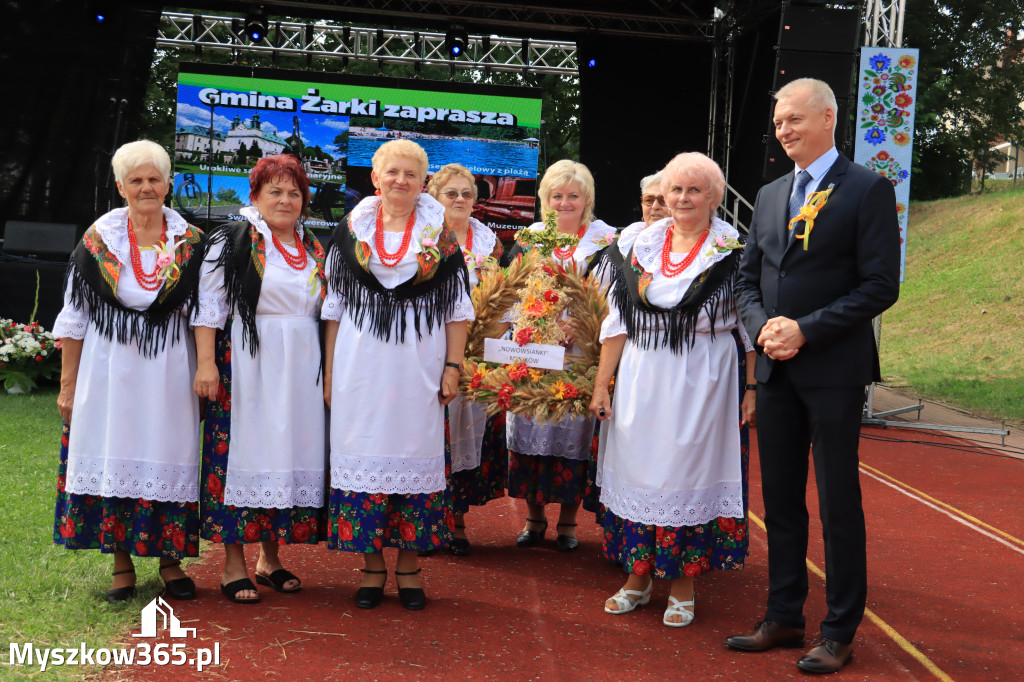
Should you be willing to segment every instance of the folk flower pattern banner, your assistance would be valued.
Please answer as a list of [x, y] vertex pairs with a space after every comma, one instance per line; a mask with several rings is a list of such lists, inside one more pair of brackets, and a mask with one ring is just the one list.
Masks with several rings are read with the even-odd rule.
[[860, 64], [855, 135], [854, 161], [886, 177], [893, 185], [896, 193], [901, 245], [900, 279], [903, 280], [905, 260], [914, 126], [919, 51], [915, 49], [864, 47], [862, 51]]

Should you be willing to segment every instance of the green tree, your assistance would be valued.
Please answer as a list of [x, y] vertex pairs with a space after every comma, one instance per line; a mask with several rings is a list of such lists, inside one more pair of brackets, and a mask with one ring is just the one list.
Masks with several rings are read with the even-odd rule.
[[991, 163], [990, 147], [995, 142], [1020, 136], [1022, 112], [1019, 107], [1024, 98], [1024, 69], [1019, 38], [1024, 18], [1024, 4], [1019, 0], [942, 0], [907, 0], [903, 45], [921, 49], [918, 77], [913, 195], [914, 199], [927, 199], [960, 194], [969, 189], [970, 169], [975, 166], [984, 169]]
[[240, 204], [241, 201], [234, 189], [227, 187], [222, 187], [215, 192], [215, 199], [226, 204]]

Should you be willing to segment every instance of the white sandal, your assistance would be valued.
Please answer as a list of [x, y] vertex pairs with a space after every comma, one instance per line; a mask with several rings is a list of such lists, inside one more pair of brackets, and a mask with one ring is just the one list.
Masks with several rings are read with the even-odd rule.
[[[684, 607], [695, 607], [695, 595], [690, 601], [679, 601], [670, 595], [668, 598], [668, 606], [663, 617], [663, 624], [670, 627], [685, 627], [692, 623], [695, 615], [693, 611], [686, 610]], [[683, 619], [679, 622], [669, 621], [668, 618], [678, 615]]]
[[609, 599], [617, 605], [617, 610], [610, 609], [606, 604], [604, 609], [606, 613], [617, 615], [627, 613], [633, 610], [638, 606], [646, 605], [649, 602], [653, 586], [653, 579], [643, 591], [627, 590], [621, 588]]

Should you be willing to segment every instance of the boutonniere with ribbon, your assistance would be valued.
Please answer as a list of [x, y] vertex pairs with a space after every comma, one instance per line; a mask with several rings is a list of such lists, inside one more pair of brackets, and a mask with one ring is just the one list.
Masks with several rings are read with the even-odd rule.
[[161, 242], [154, 246], [147, 247], [143, 247], [139, 250], [155, 250], [157, 253], [156, 265], [157, 271], [157, 276], [171, 282], [176, 282], [180, 275], [181, 270], [176, 261], [175, 255], [175, 251], [187, 242], [183, 239], [179, 239], [174, 246], [170, 246], [168, 241]]
[[492, 256], [486, 256], [482, 254], [475, 254], [471, 251], [463, 247], [462, 250], [467, 268], [475, 268], [480, 269], [490, 265], [497, 265], [498, 261]]
[[423, 228], [420, 241], [421, 249], [421, 253], [434, 260], [440, 260], [440, 251], [438, 247], [438, 240], [441, 230], [440, 228], [434, 227], [428, 225]]
[[615, 237], [613, 233], [607, 233], [605, 234], [597, 235], [592, 238], [593, 243], [595, 243], [599, 248], [603, 248], [609, 246], [614, 241]]
[[801, 207], [800, 212], [789, 222], [788, 229], [793, 230], [798, 222], [805, 221], [805, 229], [803, 234], [795, 234], [795, 238], [803, 240], [803, 250], [808, 250], [809, 244], [809, 236], [814, 226], [814, 222], [822, 208], [824, 207], [835, 186], [834, 183], [829, 185], [827, 189], [820, 191], [816, 191], [809, 196], [805, 205]]

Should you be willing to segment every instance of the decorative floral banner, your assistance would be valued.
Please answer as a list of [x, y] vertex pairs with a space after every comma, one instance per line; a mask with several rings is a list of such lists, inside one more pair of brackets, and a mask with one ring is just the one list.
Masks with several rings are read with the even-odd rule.
[[863, 47], [861, 56], [859, 84], [857, 98], [858, 111], [854, 155], [854, 161], [884, 176], [893, 184], [896, 195], [901, 247], [900, 281], [904, 279], [907, 227], [917, 82], [917, 69], [919, 54], [918, 49]]

